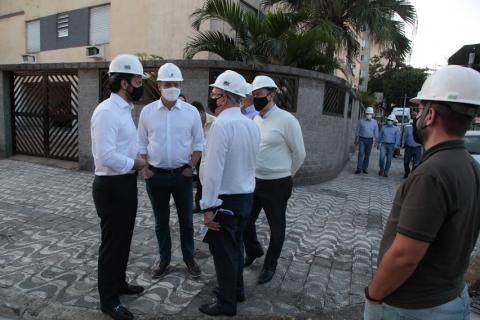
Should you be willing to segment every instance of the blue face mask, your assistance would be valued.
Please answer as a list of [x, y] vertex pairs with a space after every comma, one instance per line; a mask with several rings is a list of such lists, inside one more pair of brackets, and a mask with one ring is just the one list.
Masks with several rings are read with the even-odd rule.
[[393, 125], [393, 121], [389, 120], [388, 122], [387, 120], [387, 125], [393, 126], [391, 125]]

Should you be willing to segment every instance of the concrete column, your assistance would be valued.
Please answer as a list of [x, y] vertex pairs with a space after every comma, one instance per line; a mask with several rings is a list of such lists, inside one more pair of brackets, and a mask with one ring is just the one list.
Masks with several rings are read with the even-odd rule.
[[12, 129], [13, 126], [12, 123], [14, 121], [12, 113], [12, 105], [13, 101], [11, 101], [11, 82], [12, 81], [11, 72], [5, 71], [0, 71], [0, 158], [4, 158], [8, 157], [12, 154], [13, 150]]
[[209, 113], [207, 103], [208, 103], [209, 83], [209, 69], [207, 68], [198, 69], [190, 68], [182, 68], [182, 73], [184, 81], [181, 86], [182, 92], [187, 98], [188, 102], [197, 101], [201, 102], [204, 106], [207, 112]]
[[87, 69], [78, 71], [79, 79], [79, 106], [78, 123], [79, 127], [78, 131], [79, 147], [79, 169], [84, 170], [93, 171], [94, 167], [91, 150], [90, 119], [96, 106], [99, 104], [100, 76], [98, 69]]

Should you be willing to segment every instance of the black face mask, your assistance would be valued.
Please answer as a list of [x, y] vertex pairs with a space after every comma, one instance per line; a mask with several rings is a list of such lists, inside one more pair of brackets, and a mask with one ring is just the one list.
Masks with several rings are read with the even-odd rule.
[[143, 85], [139, 87], [135, 87], [130, 84], [128, 86], [132, 88], [132, 92], [127, 89], [128, 98], [133, 102], [139, 101], [142, 97], [144, 93], [144, 89]]
[[208, 102], [208, 106], [209, 110], [213, 113], [211, 114], [215, 114], [215, 111], [217, 107], [218, 107], [216, 102], [220, 97], [214, 99], [210, 97], [209, 96]]
[[422, 124], [420, 120], [422, 117], [421, 115], [420, 119], [414, 119], [413, 124], [413, 137], [416, 142], [422, 144], [423, 146], [424, 138], [424, 134], [421, 132], [427, 127], [423, 122]]
[[253, 103], [256, 110], [256, 111], [260, 112], [269, 102], [267, 98], [268, 97], [254, 97], [253, 99]]

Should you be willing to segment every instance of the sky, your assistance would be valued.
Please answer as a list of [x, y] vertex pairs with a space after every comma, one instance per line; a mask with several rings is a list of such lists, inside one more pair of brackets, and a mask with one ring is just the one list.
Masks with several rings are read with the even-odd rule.
[[413, 50], [409, 61], [411, 65], [418, 68], [422, 68], [426, 67], [436, 69], [447, 64], [448, 58], [461, 48], [463, 45], [480, 43], [480, 0], [409, 0], [416, 7], [418, 23], [416, 32], [406, 27], [406, 33], [413, 41]]

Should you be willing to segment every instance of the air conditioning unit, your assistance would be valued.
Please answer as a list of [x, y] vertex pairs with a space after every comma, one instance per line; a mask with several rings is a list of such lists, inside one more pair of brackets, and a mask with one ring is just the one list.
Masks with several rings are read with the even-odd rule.
[[86, 56], [90, 58], [97, 59], [103, 59], [104, 57], [104, 47], [102, 46], [89, 46], [87, 47], [86, 48]]
[[22, 63], [30, 64], [32, 63], [36, 63], [36, 59], [35, 55], [29, 54], [23, 54], [21, 55], [22, 59]]

